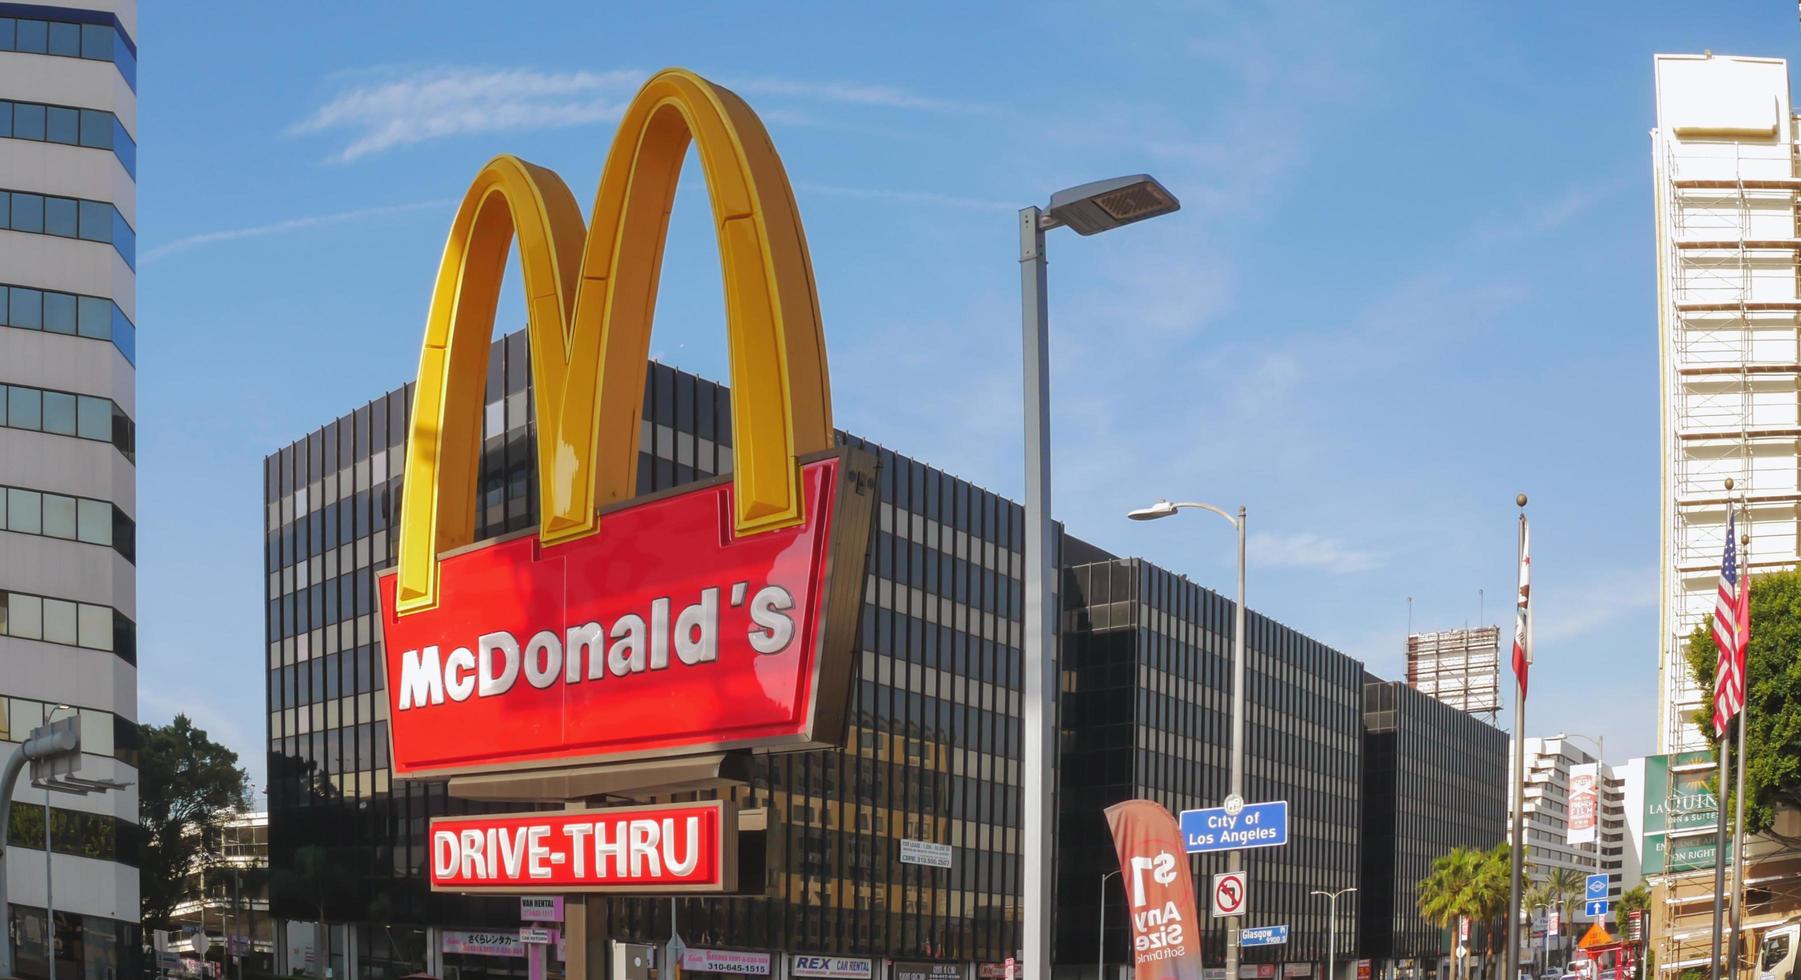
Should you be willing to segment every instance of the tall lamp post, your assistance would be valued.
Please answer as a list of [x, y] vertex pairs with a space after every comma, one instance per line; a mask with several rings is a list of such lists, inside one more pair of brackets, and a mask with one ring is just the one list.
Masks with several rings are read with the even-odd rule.
[[1121, 870], [1118, 869], [1102, 874], [1100, 886], [1100, 905], [1099, 928], [1097, 935], [1097, 980], [1104, 980], [1104, 957], [1105, 913], [1107, 890], [1106, 885], [1110, 879], [1121, 874]]
[[1053, 854], [1051, 827], [1052, 814], [1051, 697], [1058, 689], [1054, 651], [1056, 611], [1049, 596], [1053, 569], [1050, 485], [1049, 377], [1045, 231], [1065, 226], [1085, 236], [1176, 211], [1180, 201], [1153, 178], [1143, 174], [1094, 182], [1056, 192], [1045, 209], [1030, 205], [1019, 212], [1025, 412], [1025, 478], [1024, 633], [1023, 834], [1021, 853], [1034, 858], [1023, 862], [1023, 960], [1033, 976], [1050, 977], [1051, 862], [1041, 858]]
[[[1220, 507], [1200, 502], [1172, 502], [1166, 499], [1128, 513], [1131, 519], [1145, 521], [1171, 516], [1183, 509], [1197, 509], [1213, 512], [1233, 525], [1237, 533], [1237, 593], [1235, 609], [1230, 726], [1228, 799], [1243, 803], [1244, 749], [1246, 609], [1245, 600], [1246, 565], [1246, 510], [1241, 504], [1235, 517]], [[1240, 956], [1238, 917], [1227, 918], [1225, 953], [1227, 980], [1237, 980]], [[1228, 872], [1243, 871], [1243, 851], [1235, 849], [1227, 852]]]
[[1310, 895], [1327, 897], [1329, 901], [1329, 938], [1325, 980], [1335, 980], [1336, 938], [1336, 903], [1339, 896], [1358, 891], [1354, 886], [1335, 891], [1313, 890]]

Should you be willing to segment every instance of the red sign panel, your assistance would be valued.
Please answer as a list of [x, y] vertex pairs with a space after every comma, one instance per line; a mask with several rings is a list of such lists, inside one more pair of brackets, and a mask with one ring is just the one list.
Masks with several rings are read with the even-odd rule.
[[1149, 800], [1130, 800], [1107, 808], [1104, 813], [1115, 843], [1127, 908], [1131, 919], [1135, 980], [1201, 980], [1203, 973], [1200, 924], [1196, 913], [1194, 890], [1182, 834], [1174, 817], [1162, 806]]
[[736, 887], [735, 810], [723, 800], [683, 804], [432, 819], [430, 829], [430, 883], [433, 890], [465, 892], [600, 891], [727, 891]]
[[603, 513], [597, 534], [546, 547], [531, 533], [442, 556], [437, 607], [398, 617], [394, 613], [395, 576], [391, 570], [380, 578], [393, 773], [399, 777], [426, 777], [753, 747], [803, 748], [839, 740], [847, 699], [874, 495], [873, 462], [865, 452], [842, 450], [803, 464], [804, 524], [741, 536], [735, 533], [730, 479], [634, 501]]

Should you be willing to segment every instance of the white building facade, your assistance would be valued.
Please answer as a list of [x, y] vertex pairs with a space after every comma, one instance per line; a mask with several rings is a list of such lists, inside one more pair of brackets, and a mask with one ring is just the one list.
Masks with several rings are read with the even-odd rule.
[[1739, 565], [1755, 574], [1795, 566], [1801, 495], [1801, 319], [1801, 171], [1797, 165], [1787, 69], [1782, 59], [1703, 55], [1656, 55], [1656, 127], [1651, 134], [1655, 186], [1659, 299], [1662, 508], [1658, 747], [1665, 754], [1707, 748], [1691, 717], [1709, 700], [1691, 681], [1683, 655], [1692, 631], [1707, 622], [1714, 604], [1727, 522], [1728, 477], [1735, 483], [1729, 497], [1745, 501], [1751, 542]]
[[79, 776], [133, 783], [123, 791], [85, 795], [50, 793], [50, 855], [44, 852], [44, 793], [22, 777], [14, 790], [13, 840], [7, 851], [8, 923], [19, 977], [46, 976], [46, 892], [53, 890], [57, 976], [130, 976], [139, 957], [139, 880], [129, 829], [137, 821], [136, 510], [135, 452], [136, 0], [92, 0], [77, 6], [0, 3], [0, 647], [0, 755], [9, 754], [34, 727], [72, 714], [79, 717], [84, 753]]
[[[1631, 767], [1610, 767], [1578, 744], [1582, 737], [1564, 734], [1548, 737], [1527, 737], [1525, 746], [1524, 827], [1525, 860], [1530, 878], [1542, 882], [1553, 869], [1568, 868], [1583, 875], [1602, 873], [1609, 875], [1609, 899], [1615, 901], [1642, 881], [1640, 851], [1627, 811], [1628, 799], [1634, 791]], [[1567, 840], [1571, 767], [1599, 763], [1597, 843], [1570, 844]]]

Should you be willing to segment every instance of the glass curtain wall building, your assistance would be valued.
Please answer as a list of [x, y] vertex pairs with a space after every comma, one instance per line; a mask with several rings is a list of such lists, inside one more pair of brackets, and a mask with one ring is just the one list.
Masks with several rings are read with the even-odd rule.
[[[2, 910], [19, 977], [45, 977], [53, 965], [59, 978], [136, 976], [139, 950], [139, 875], [132, 840], [138, 809], [135, 548], [135, 444], [136, 0], [93, 0], [76, 5], [0, 3], [0, 462], [0, 743], [2, 756], [45, 721], [78, 716], [84, 750], [80, 775], [130, 783], [126, 790], [85, 796], [51, 792], [49, 856], [45, 850], [44, 794], [23, 775], [14, 790], [6, 867], [9, 907]], [[55, 946], [47, 952], [46, 859], [54, 882]]]
[[[879, 456], [880, 501], [861, 622], [860, 664], [847, 742], [842, 749], [758, 758], [750, 784], [733, 793], [741, 805], [770, 812], [769, 864], [753, 898], [679, 900], [677, 914], [688, 945], [969, 963], [1002, 961], [1018, 944], [1022, 509], [1018, 505], [897, 454], [851, 439]], [[509, 808], [449, 798], [444, 784], [391, 781], [373, 576], [391, 562], [411, 386], [396, 389], [268, 457], [265, 466], [270, 812], [273, 915], [290, 927], [285, 952], [290, 970], [331, 965], [335, 978], [399, 976], [434, 960], [448, 930], [517, 930], [516, 900], [429, 894], [425, 827], [431, 816]], [[537, 479], [526, 337], [513, 333], [491, 347], [476, 520], [478, 539], [526, 529], [537, 524]], [[638, 488], [645, 493], [731, 471], [731, 432], [727, 392], [716, 384], [655, 364], [647, 386]], [[660, 942], [668, 937], [669, 901], [620, 899], [606, 904], [613, 939]], [[952, 845], [950, 869], [899, 863], [901, 838]], [[464, 957], [461, 966], [484, 974], [525, 976], [525, 959]], [[330, 923], [329, 946], [310, 932], [321, 907]]]
[[1406, 684], [1366, 676], [1363, 686], [1365, 773], [1363, 804], [1364, 861], [1357, 933], [1362, 954], [1375, 959], [1386, 975], [1433, 976], [1435, 964], [1453, 952], [1449, 931], [1425, 922], [1417, 913], [1418, 883], [1430, 874], [1433, 861], [1457, 846], [1489, 850], [1507, 837], [1507, 784], [1504, 778], [1509, 739], [1505, 732]]
[[[1060, 760], [1057, 961], [1095, 964], [1103, 876], [1119, 866], [1101, 809], [1132, 797], [1155, 800], [1173, 812], [1218, 805], [1227, 793], [1233, 601], [1140, 559], [1110, 559], [1065, 538], [1068, 559], [1105, 558], [1064, 568], [1062, 756]], [[1246, 801], [1288, 800], [1291, 822], [1287, 847], [1247, 850], [1247, 926], [1287, 924], [1290, 937], [1286, 946], [1244, 949], [1243, 964], [1325, 960], [1329, 929], [1327, 902], [1308, 893], [1358, 885], [1362, 746], [1360, 662], [1253, 611], [1247, 615]], [[1107, 883], [1104, 962], [1129, 963], [1130, 927], [1117, 880]], [[1202, 894], [1202, 945], [1208, 963], [1224, 962], [1224, 932], [1208, 919]], [[1227, 867], [1222, 854], [1191, 858], [1198, 890]], [[1337, 922], [1341, 953], [1353, 950], [1354, 905], [1340, 901]]]

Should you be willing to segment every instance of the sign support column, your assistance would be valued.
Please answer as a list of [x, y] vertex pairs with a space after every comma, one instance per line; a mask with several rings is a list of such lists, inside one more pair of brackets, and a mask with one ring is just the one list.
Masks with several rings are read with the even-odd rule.
[[[1053, 761], [1050, 757], [1052, 712], [1050, 698], [1057, 687], [1055, 676], [1056, 611], [1053, 597], [1054, 549], [1050, 494], [1048, 319], [1044, 235], [1040, 209], [1034, 206], [1019, 211], [1023, 357], [1024, 363], [1026, 480], [1024, 569], [1024, 657], [1022, 802], [1023, 814], [1022, 856], [1052, 855]], [[1023, 957], [1034, 976], [1049, 977], [1052, 882], [1046, 860], [1023, 860]]]

